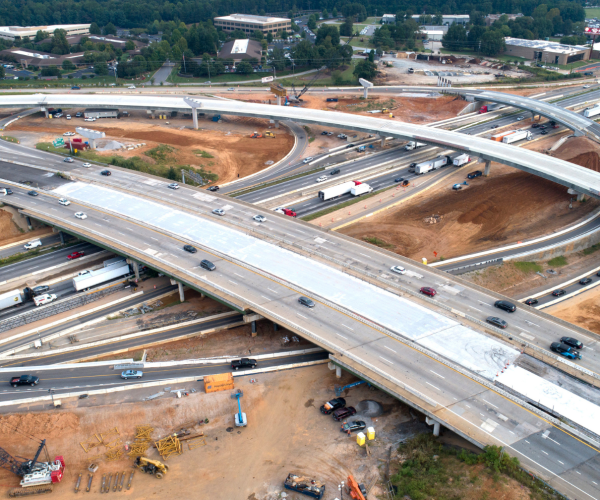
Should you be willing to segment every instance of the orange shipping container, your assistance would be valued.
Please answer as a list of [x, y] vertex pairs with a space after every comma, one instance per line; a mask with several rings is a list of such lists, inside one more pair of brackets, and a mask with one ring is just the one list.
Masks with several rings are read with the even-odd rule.
[[205, 392], [208, 393], [216, 392], [226, 390], [230, 390], [234, 388], [234, 382], [232, 373], [225, 373], [209, 376], [204, 376], [204, 384]]

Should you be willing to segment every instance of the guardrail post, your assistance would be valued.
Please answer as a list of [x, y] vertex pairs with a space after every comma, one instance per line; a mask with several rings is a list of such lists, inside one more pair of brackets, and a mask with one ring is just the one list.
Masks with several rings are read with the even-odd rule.
[[440, 422], [437, 421], [429, 417], [426, 417], [426, 421], [427, 425], [433, 425], [433, 435], [437, 437], [439, 436], [440, 430]]
[[491, 161], [490, 160], [486, 160], [485, 163], [484, 175], [485, 177], [489, 176], [490, 169], [491, 163]]
[[185, 301], [184, 291], [183, 288], [183, 284], [180, 282], [178, 282], [179, 296], [180, 294], [180, 301], [183, 302]]

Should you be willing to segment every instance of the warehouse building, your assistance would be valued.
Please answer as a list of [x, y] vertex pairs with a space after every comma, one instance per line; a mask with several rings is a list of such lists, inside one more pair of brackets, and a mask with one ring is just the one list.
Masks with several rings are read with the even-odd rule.
[[233, 59], [236, 63], [245, 60], [255, 59], [261, 62], [262, 51], [262, 47], [260, 43], [254, 40], [242, 39], [225, 43], [222, 47], [218, 54], [218, 58], [223, 59]]
[[288, 32], [292, 31], [290, 19], [273, 17], [268, 17], [240, 14], [232, 14], [232, 15], [213, 18], [215, 27], [220, 28], [224, 31], [233, 31], [237, 29], [244, 31], [248, 35], [252, 34], [255, 30], [261, 31], [265, 36], [270, 32], [273, 36], [279, 31], [287, 30]]
[[96, 109], [90, 108], [84, 110], [84, 118], [118, 118], [118, 109]]
[[520, 39], [505, 37], [506, 50], [503, 54], [537, 61], [547, 64], [560, 64], [564, 65], [583, 60], [589, 60], [589, 49], [584, 46], [573, 46], [542, 40], [532, 40]]
[[68, 25], [31, 26], [30, 27], [8, 26], [0, 27], [0, 39], [7, 40], [13, 42], [24, 37], [34, 38], [39, 30], [52, 34], [57, 28], [65, 31], [67, 36], [81, 34], [89, 34], [89, 30], [90, 24], [70, 24]]
[[[448, 26], [456, 23], [459, 24], [466, 25], [470, 19], [470, 15], [443, 15], [442, 18], [443, 18], [442, 25]], [[384, 14], [382, 17], [382, 24], [394, 24], [396, 21], [396, 14]], [[418, 23], [421, 16], [419, 15], [411, 15], [412, 19]]]

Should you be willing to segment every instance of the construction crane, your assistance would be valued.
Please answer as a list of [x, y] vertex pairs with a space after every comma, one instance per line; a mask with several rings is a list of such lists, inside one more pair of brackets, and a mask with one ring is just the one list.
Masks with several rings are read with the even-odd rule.
[[290, 99], [291, 102], [302, 102], [301, 98], [312, 86], [319, 77], [321, 72], [325, 67], [324, 65], [316, 72], [312, 79], [308, 82], [300, 92], [296, 92], [295, 86], [293, 84], [292, 87], [293, 93]]

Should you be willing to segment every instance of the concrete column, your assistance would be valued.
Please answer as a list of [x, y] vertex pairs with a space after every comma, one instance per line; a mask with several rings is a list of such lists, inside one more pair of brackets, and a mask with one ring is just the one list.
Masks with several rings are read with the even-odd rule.
[[90, 144], [91, 149], [96, 149], [95, 139], [88, 139]]
[[433, 433], [434, 436], [438, 437], [440, 432], [440, 424], [439, 422], [435, 422], [434, 424]]
[[384, 137], [385, 138], [381, 138], [381, 147], [384, 147], [386, 142], [386, 138]]
[[577, 201], [585, 201], [585, 194], [581, 193], [580, 192], [577, 196]]
[[277, 106], [281, 106], [281, 96], [277, 96]]
[[278, 331], [279, 329], [279, 327], [277, 323], [273, 323], [274, 331]]
[[279, 129], [280, 125], [279, 127], [279, 120], [275, 120], [274, 123], [276, 129]]
[[200, 293], [200, 297], [201, 299], [205, 298], [205, 296], [201, 291]]
[[256, 321], [252, 321], [251, 324], [252, 337], [256, 337], [257, 336]]
[[48, 118], [49, 114], [49, 113], [47, 108], [43, 108], [43, 109], [45, 113], [45, 118]]
[[368, 87], [364, 87], [364, 96], [363, 94], [364, 99], [367, 99], [368, 97]]
[[485, 163], [484, 175], [485, 177], [489, 176], [490, 169], [491, 163], [491, 161], [490, 160], [486, 160]]
[[132, 264], [136, 279], [138, 279], [140, 278], [139, 269], [139, 265], [137, 262], [133, 261]]
[[61, 239], [61, 245], [64, 245], [65, 243], [64, 233], [61, 231], [59, 231], [60, 241]]
[[184, 291], [183, 288], [183, 284], [179, 282], [178, 281], [178, 286], [180, 298], [180, 301], [183, 302], [185, 301]]
[[342, 370], [340, 366], [336, 366], [336, 378], [341, 378], [342, 374]]
[[155, 119], [155, 110], [151, 110], [150, 115], [151, 113], [151, 118], [154, 119]]
[[29, 216], [25, 216], [28, 227], [29, 230], [33, 230], [32, 224], [31, 220]]
[[198, 130], [198, 121], [197, 108], [193, 108], [192, 116], [193, 118], [193, 125], [195, 130]]

